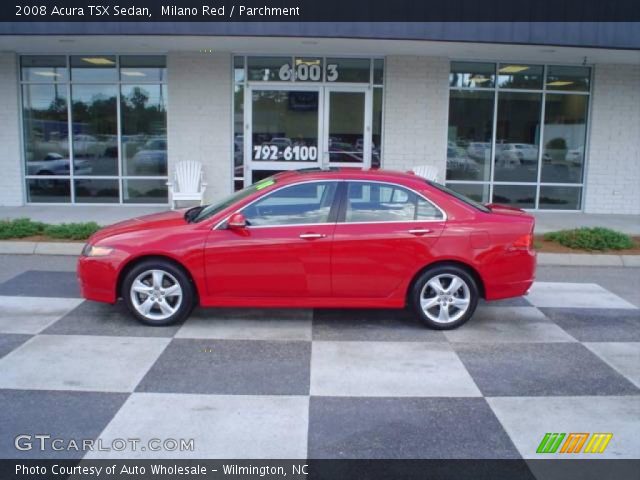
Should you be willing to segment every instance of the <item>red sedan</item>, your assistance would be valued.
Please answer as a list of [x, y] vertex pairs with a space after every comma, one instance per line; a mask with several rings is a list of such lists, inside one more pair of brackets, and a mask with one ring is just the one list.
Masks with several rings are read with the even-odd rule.
[[381, 170], [338, 169], [325, 171], [314, 169], [281, 173], [241, 190], [217, 204], [141, 217], [102, 229], [89, 240], [78, 263], [78, 272], [83, 296], [90, 300], [113, 303], [121, 296], [133, 315], [148, 325], [166, 325], [185, 319], [197, 303], [202, 306], [271, 307], [349, 307], [412, 308], [427, 326], [438, 329], [456, 328], [471, 318], [479, 299], [494, 300], [524, 295], [533, 283], [536, 257], [533, 248], [534, 218], [518, 209], [495, 205], [483, 205], [415, 175]]

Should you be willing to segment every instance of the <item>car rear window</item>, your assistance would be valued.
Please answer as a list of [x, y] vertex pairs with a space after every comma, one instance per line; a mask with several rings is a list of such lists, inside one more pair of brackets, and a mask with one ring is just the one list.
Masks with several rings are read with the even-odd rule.
[[455, 191], [445, 186], [438, 183], [427, 180], [426, 183], [435, 188], [449, 195], [450, 195], [472, 207], [485, 213], [490, 213], [491, 211], [487, 206], [481, 203], [475, 201], [466, 196]]

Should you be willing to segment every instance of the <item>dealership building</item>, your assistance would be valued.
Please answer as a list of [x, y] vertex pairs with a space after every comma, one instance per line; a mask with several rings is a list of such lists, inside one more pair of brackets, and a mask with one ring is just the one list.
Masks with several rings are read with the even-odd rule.
[[439, 181], [479, 201], [507, 204], [527, 209], [640, 215], [640, 29], [638, 23], [56, 23], [26, 23], [0, 23], [0, 205], [51, 204], [168, 205], [166, 184], [180, 161], [194, 160], [203, 164], [207, 185], [206, 197], [210, 202], [278, 171], [305, 168], [356, 167], [407, 170], [424, 165], [436, 167]]

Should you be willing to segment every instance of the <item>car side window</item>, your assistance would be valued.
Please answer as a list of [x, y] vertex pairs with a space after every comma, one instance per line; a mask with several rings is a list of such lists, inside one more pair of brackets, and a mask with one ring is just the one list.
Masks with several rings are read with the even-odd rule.
[[347, 203], [345, 217], [345, 221], [353, 223], [362, 222], [393, 222], [431, 220], [443, 219], [443, 213], [432, 204], [414, 192], [401, 186], [374, 182], [349, 182], [347, 192]]
[[276, 191], [248, 206], [242, 212], [250, 226], [273, 226], [327, 223], [337, 187], [337, 182], [313, 182], [289, 186]]

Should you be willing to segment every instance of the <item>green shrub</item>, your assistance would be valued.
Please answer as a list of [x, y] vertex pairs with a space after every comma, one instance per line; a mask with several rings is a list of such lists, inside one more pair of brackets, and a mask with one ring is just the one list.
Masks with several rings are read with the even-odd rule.
[[95, 222], [88, 222], [86, 223], [74, 223], [54, 225], [46, 225], [43, 232], [46, 236], [53, 238], [58, 239], [83, 240], [88, 238], [101, 227]]
[[11, 220], [0, 220], [0, 240], [7, 239], [17, 239], [39, 235], [43, 235], [52, 238], [58, 239], [81, 240], [85, 240], [101, 227], [95, 222], [79, 223], [73, 223], [56, 225], [52, 225], [34, 221], [27, 218], [20, 218]]
[[21, 238], [33, 236], [41, 234], [45, 226], [46, 225], [40, 222], [35, 222], [27, 218], [17, 218], [19, 219], [7, 220], [0, 220], [0, 239]]
[[633, 248], [634, 244], [632, 238], [625, 234], [610, 229], [598, 227], [592, 228], [583, 227], [578, 229], [568, 230], [563, 230], [555, 232], [551, 232], [544, 235], [544, 239], [550, 241], [554, 241], [562, 245], [573, 249], [592, 250], [602, 251], [607, 250], [617, 250]]

